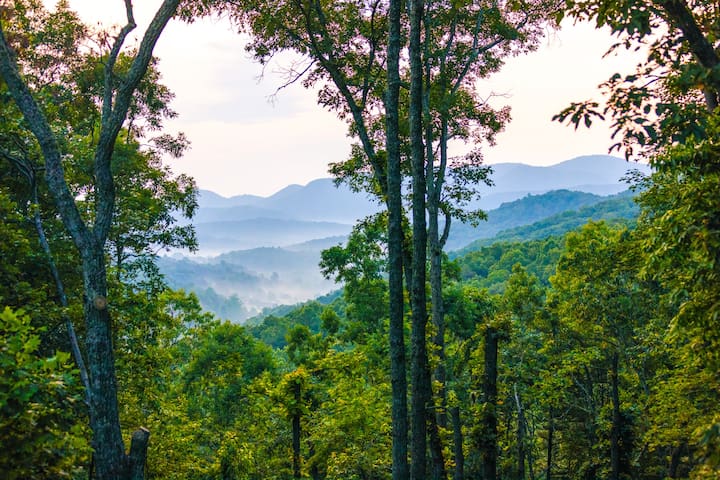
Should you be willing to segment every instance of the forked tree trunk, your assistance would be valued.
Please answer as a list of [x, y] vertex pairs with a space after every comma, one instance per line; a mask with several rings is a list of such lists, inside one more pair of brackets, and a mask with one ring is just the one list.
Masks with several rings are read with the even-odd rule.
[[65, 227], [72, 238], [82, 260], [86, 333], [87, 367], [89, 379], [89, 412], [96, 479], [108, 480], [143, 479], [148, 436], [142, 429], [134, 434], [129, 456], [125, 452], [119, 422], [111, 324], [108, 308], [104, 247], [113, 217], [115, 201], [111, 162], [115, 142], [125, 120], [131, 99], [151, 60], [154, 47], [162, 31], [178, 7], [179, 0], [165, 0], [148, 27], [129, 70], [118, 87], [114, 86], [116, 74], [113, 69], [126, 37], [136, 27], [130, 0], [125, 0], [127, 23], [120, 31], [106, 60], [100, 136], [94, 153], [95, 205], [95, 224], [87, 225], [82, 218], [65, 179], [60, 148], [56, 136], [17, 68], [16, 59], [0, 27], [0, 73], [30, 129], [37, 140], [44, 157], [47, 183]]

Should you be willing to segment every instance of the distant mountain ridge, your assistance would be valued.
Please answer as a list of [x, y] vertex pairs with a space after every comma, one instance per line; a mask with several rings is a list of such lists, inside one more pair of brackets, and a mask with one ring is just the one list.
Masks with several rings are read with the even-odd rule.
[[533, 223], [560, 213], [603, 201], [606, 197], [589, 193], [562, 189], [535, 195], [531, 194], [511, 202], [505, 202], [497, 208], [487, 212], [487, 221], [482, 222], [477, 226], [456, 222], [451, 225], [451, 232], [445, 250], [450, 251], [460, 248], [478, 239], [491, 238], [501, 231]]
[[[637, 169], [647, 173], [651, 170], [647, 165], [629, 162], [617, 157], [606, 155], [589, 155], [578, 157], [548, 166], [535, 166], [517, 162], [492, 164], [494, 186], [480, 188], [484, 198], [480, 203], [483, 208], [492, 209], [505, 202], [524, 197], [529, 193], [538, 194], [553, 190], [564, 189], [606, 195], [618, 193], [628, 187], [620, 180], [628, 170]], [[301, 220], [328, 221], [340, 223], [352, 223], [357, 219], [378, 210], [378, 204], [366, 194], [353, 192], [344, 184], [336, 187], [332, 178], [321, 178], [310, 182], [304, 186], [292, 184], [267, 197], [252, 195], [238, 195], [227, 198], [208, 190], [201, 190], [199, 198], [200, 211], [211, 208], [253, 207]]]
[[[365, 194], [352, 192], [346, 185], [335, 186], [332, 179], [318, 179], [304, 186], [291, 185], [268, 197], [239, 195], [227, 198], [205, 190], [200, 192], [198, 214], [193, 220], [199, 240], [200, 254], [206, 258], [164, 258], [160, 266], [171, 285], [195, 291], [205, 307], [236, 321], [241, 321], [265, 308], [280, 304], [294, 303], [323, 294], [338, 287], [332, 281], [323, 278], [318, 267], [321, 250], [344, 242], [356, 220], [380, 210], [381, 206]], [[488, 221], [474, 227], [454, 221], [446, 250], [454, 251], [474, 242], [485, 244], [498, 234], [520, 239], [525, 235], [541, 235], [546, 231], [554, 231], [547, 219], [555, 218], [567, 225], [583, 221], [585, 213], [579, 213], [570, 220], [564, 212], [588, 208], [607, 200], [602, 195], [615, 194], [628, 188], [620, 179], [629, 170], [635, 168], [648, 173], [649, 167], [606, 155], [580, 157], [547, 167], [539, 167], [516, 163], [492, 165], [494, 186], [481, 188], [482, 198], [471, 207], [488, 210]], [[540, 222], [529, 234], [523, 227]]]
[[[599, 201], [589, 203], [577, 209], [570, 209], [544, 218], [535, 222], [512, 227], [498, 232], [494, 235], [489, 237], [481, 237], [458, 250], [451, 252], [450, 257], [456, 257], [481, 248], [489, 246], [497, 242], [519, 242], [533, 240], [541, 240], [553, 236], [561, 236], [585, 224], [590, 220], [607, 222], [611, 224], [620, 224], [627, 225], [633, 223], [639, 214], [640, 208], [635, 202], [633, 193], [628, 190], [615, 195], [604, 197], [598, 197]], [[553, 195], [553, 191], [545, 195]]]

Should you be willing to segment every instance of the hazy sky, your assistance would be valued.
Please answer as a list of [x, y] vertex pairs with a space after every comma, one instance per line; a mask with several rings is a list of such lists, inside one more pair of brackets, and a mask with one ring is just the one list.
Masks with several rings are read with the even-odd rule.
[[[188, 25], [172, 20], [159, 40], [155, 53], [161, 60], [162, 81], [177, 95], [172, 105], [180, 117], [166, 123], [169, 132], [184, 131], [193, 144], [183, 159], [172, 160], [172, 171], [192, 174], [200, 187], [228, 196], [246, 193], [268, 195], [291, 183], [304, 184], [313, 179], [327, 176], [327, 163], [347, 157], [351, 141], [346, 135], [346, 126], [333, 115], [316, 105], [314, 93], [297, 84], [285, 89], [271, 103], [268, 98], [282, 82], [279, 74], [270, 68], [260, 81], [261, 68], [244, 52], [244, 38], [232, 31], [227, 21], [207, 19]], [[612, 41], [607, 33], [596, 31], [589, 25], [566, 24], [559, 32], [550, 33], [537, 52], [508, 60], [504, 69], [487, 83], [477, 86], [482, 97], [493, 93], [506, 95], [495, 99], [495, 104], [511, 104], [513, 121], [498, 139], [498, 146], [484, 151], [487, 163], [518, 162], [536, 165], [554, 164], [580, 155], [606, 153], [611, 142], [608, 129], [599, 125], [591, 130], [578, 130], [551, 122], [551, 117], [571, 102], [597, 96], [597, 85], [616, 71], [629, 71], [635, 63], [629, 56], [600, 59]], [[120, 24], [124, 19], [123, 0], [70, 0], [70, 4], [87, 23]], [[139, 26], [131, 38], [139, 40], [159, 0], [136, 1], [136, 16]]]

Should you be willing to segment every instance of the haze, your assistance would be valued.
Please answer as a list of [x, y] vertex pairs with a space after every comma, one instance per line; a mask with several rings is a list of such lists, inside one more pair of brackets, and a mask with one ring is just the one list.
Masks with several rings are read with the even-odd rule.
[[[177, 96], [172, 105], [180, 117], [166, 123], [169, 132], [184, 131], [193, 144], [183, 159], [170, 161], [174, 172], [193, 175], [200, 187], [228, 196], [239, 194], [269, 195], [289, 184], [305, 184], [314, 179], [328, 176], [327, 163], [343, 159], [348, 154], [351, 141], [346, 135], [346, 127], [336, 116], [316, 105], [315, 93], [295, 84], [279, 92], [271, 103], [270, 98], [282, 81], [279, 70], [290, 61], [287, 57], [262, 72], [244, 50], [245, 39], [233, 31], [227, 19], [204, 19], [188, 25], [178, 21], [172, 21], [161, 37], [156, 49], [164, 82]], [[482, 97], [499, 94], [491, 100], [498, 105], [511, 104], [513, 120], [494, 147], [484, 149], [487, 163], [518, 162], [534, 165], [550, 165], [581, 155], [606, 153], [612, 143], [607, 125], [576, 131], [569, 127], [551, 122], [551, 117], [573, 101], [599, 97], [597, 85], [616, 71], [629, 72], [637, 61], [629, 54], [602, 59], [602, 55], [613, 41], [609, 34], [594, 29], [592, 25], [574, 25], [566, 21], [560, 31], [548, 33], [537, 52], [510, 59], [500, 73], [477, 87]], [[121, 1], [70, 0], [70, 4], [87, 23], [111, 26], [124, 22], [124, 7]], [[139, 38], [159, 1], [142, 1], [135, 6], [138, 25], [134, 38]], [[470, 147], [456, 146], [457, 154]]]

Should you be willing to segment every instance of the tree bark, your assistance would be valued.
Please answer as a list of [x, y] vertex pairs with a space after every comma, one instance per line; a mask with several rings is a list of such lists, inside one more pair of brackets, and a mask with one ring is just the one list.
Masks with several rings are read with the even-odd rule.
[[392, 452], [393, 480], [405, 480], [409, 478], [407, 451], [408, 435], [407, 402], [407, 388], [404, 327], [403, 253], [404, 235], [402, 225], [403, 216], [401, 190], [402, 175], [400, 165], [399, 116], [399, 95], [400, 83], [399, 64], [401, 28], [400, 24], [401, 8], [401, 0], [390, 0], [389, 13], [389, 33], [387, 53], [388, 61], [387, 73], [388, 83], [385, 102], [386, 120], [387, 180], [388, 238], [389, 311], [390, 317], [389, 333], [392, 397]]
[[427, 309], [426, 304], [426, 263], [427, 253], [425, 157], [424, 153], [422, 119], [422, 88], [423, 74], [421, 56], [421, 36], [423, 5], [422, 0], [410, 0], [410, 28], [409, 45], [410, 67], [410, 101], [409, 112], [412, 177], [413, 271], [411, 297], [412, 319], [412, 336], [411, 349], [412, 355], [411, 376], [412, 380], [411, 419], [412, 440], [411, 445], [411, 479], [416, 480], [426, 479], [427, 437], [427, 417], [432, 395], [426, 344]]
[[[685, 0], [662, 0], [659, 3], [668, 16], [668, 22], [680, 30], [688, 44], [689, 48], [703, 67], [710, 71], [714, 69], [720, 62], [720, 57], [714, 48], [711, 42], [706, 38], [687, 4]], [[709, 75], [714, 88], [706, 88], [703, 90], [708, 110], [712, 112], [718, 107], [719, 96], [720, 92], [720, 83], [716, 80], [712, 80], [713, 76]]]
[[130, 450], [128, 457], [129, 469], [129, 480], [144, 480], [144, 469], [146, 464], [147, 452], [149, 442], [150, 432], [146, 428], [142, 427], [135, 431], [132, 436]]
[[611, 375], [612, 416], [611, 437], [611, 469], [610, 480], [619, 480], [620, 474], [620, 455], [621, 451], [620, 438], [622, 418], [620, 408], [618, 372], [619, 368], [619, 354], [615, 351], [612, 358]]
[[492, 327], [487, 327], [485, 334], [484, 369], [483, 382], [483, 413], [480, 430], [481, 434], [480, 442], [483, 465], [483, 480], [495, 480], [497, 476], [497, 374], [498, 348], [498, 334], [496, 329]]
[[460, 410], [458, 406], [455, 406], [450, 409], [453, 427], [453, 447], [455, 467], [454, 469], [453, 480], [464, 480], [464, 463], [463, 440], [462, 425], [460, 415]]

